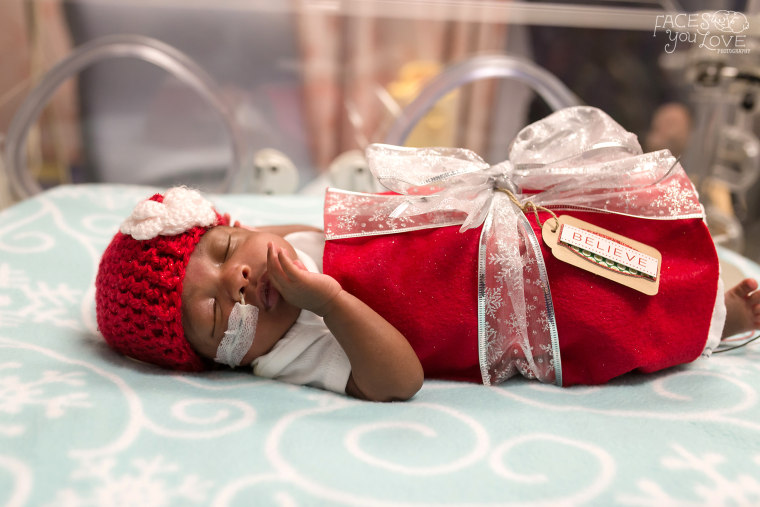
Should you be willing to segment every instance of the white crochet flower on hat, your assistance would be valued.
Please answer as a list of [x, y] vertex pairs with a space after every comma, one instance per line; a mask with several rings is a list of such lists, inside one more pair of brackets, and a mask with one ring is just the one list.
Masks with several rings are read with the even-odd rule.
[[139, 203], [134, 209], [132, 213], [120, 226], [120, 231], [131, 236], [137, 240], [145, 240], [154, 238], [159, 235], [170, 236], [181, 234], [196, 226], [207, 227], [216, 224], [216, 214], [211, 203], [202, 196], [199, 191], [183, 187], [175, 187], [166, 191], [162, 203], [147, 199]]

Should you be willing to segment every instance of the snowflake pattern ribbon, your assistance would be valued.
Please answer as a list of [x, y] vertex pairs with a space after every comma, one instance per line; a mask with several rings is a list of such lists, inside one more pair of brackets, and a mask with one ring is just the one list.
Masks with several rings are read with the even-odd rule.
[[479, 249], [478, 328], [481, 373], [484, 385], [499, 383], [517, 373], [546, 382], [562, 385], [561, 361], [551, 296], [540, 246], [524, 213], [503, 193], [495, 189], [509, 189], [523, 205], [528, 202], [554, 210], [591, 210], [659, 220], [698, 218], [705, 216], [697, 194], [684, 170], [667, 150], [644, 154], [635, 137], [600, 110], [584, 105], [561, 110], [521, 130], [511, 145], [509, 160], [492, 166], [470, 150], [454, 148], [411, 148], [374, 144], [366, 149], [370, 170], [394, 194], [380, 195], [328, 189], [325, 205], [325, 228], [327, 239], [333, 239], [398, 233], [428, 228], [461, 225], [461, 231], [482, 226]]

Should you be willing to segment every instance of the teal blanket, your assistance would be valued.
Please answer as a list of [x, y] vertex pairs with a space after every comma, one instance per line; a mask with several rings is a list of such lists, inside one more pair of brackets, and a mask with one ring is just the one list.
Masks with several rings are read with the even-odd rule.
[[[561, 388], [515, 379], [494, 388], [450, 382], [428, 382], [410, 402], [386, 404], [362, 402], [322, 391], [262, 380], [242, 371], [176, 375], [115, 355], [97, 335], [93, 304], [93, 282], [100, 254], [124, 217], [151, 189], [110, 185], [62, 186], [0, 212], [0, 505], [102, 506], [107, 505], [378, 505], [760, 505], [760, 344], [652, 375], [630, 374], [602, 387]], [[300, 222], [321, 226], [321, 199], [314, 197], [230, 196], [213, 197], [220, 209], [251, 225]], [[722, 259], [759, 278], [760, 268], [739, 256], [721, 250]]]

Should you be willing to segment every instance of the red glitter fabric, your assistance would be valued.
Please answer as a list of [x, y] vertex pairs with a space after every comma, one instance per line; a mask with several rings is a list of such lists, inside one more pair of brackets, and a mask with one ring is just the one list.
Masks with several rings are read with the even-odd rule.
[[427, 378], [480, 382], [481, 376], [478, 361], [477, 320], [477, 257], [480, 228], [459, 234], [459, 226], [454, 226], [379, 236], [373, 236], [327, 241], [323, 258], [324, 272], [336, 278], [344, 289], [367, 304], [397, 328], [411, 344], [421, 361]]
[[[185, 272], [190, 256], [203, 235], [210, 228], [194, 227], [183, 233], [173, 236], [162, 236], [140, 241], [118, 231], [101, 258], [95, 285], [96, 314], [99, 329], [108, 344], [117, 351], [132, 358], [174, 370], [191, 371], [202, 371], [209, 367], [208, 362], [194, 351], [185, 338], [182, 322], [182, 289]], [[217, 213], [217, 225], [227, 225], [227, 221]], [[163, 197], [159, 193], [150, 198], [158, 202], [163, 202]]]
[[[648, 296], [611, 281], [557, 260], [540, 238], [542, 234], [533, 217], [529, 217], [541, 244], [554, 305], [562, 362], [563, 385], [602, 383], [632, 370], [651, 372], [695, 360], [702, 352], [707, 338], [717, 292], [718, 274], [717, 253], [702, 219], [676, 220], [649, 220], [610, 214], [573, 212], [573, 216], [657, 248], [662, 254], [661, 280], [657, 296]], [[456, 226], [402, 233], [327, 241], [324, 257], [324, 271], [337, 279], [344, 287], [381, 314], [407, 337], [422, 362], [426, 377], [481, 382], [477, 346], [477, 247], [480, 229], [460, 234]]]

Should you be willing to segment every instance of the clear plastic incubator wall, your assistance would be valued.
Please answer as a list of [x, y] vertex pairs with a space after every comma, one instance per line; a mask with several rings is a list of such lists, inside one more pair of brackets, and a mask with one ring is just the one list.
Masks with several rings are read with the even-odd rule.
[[760, 261], [760, 144], [757, 121], [760, 60], [758, 2], [748, 1], [610, 1], [584, 2], [335, 0], [249, 1], [4, 0], [0, 5], [0, 208], [59, 184], [98, 182], [153, 185], [185, 184], [215, 192], [320, 194], [327, 185], [361, 191], [382, 190], [367, 169], [363, 151], [370, 143], [467, 147], [492, 164], [506, 159], [511, 141], [521, 127], [558, 109], [580, 103], [599, 107], [637, 136], [645, 151], [667, 148], [679, 157], [700, 191], [716, 242]]

